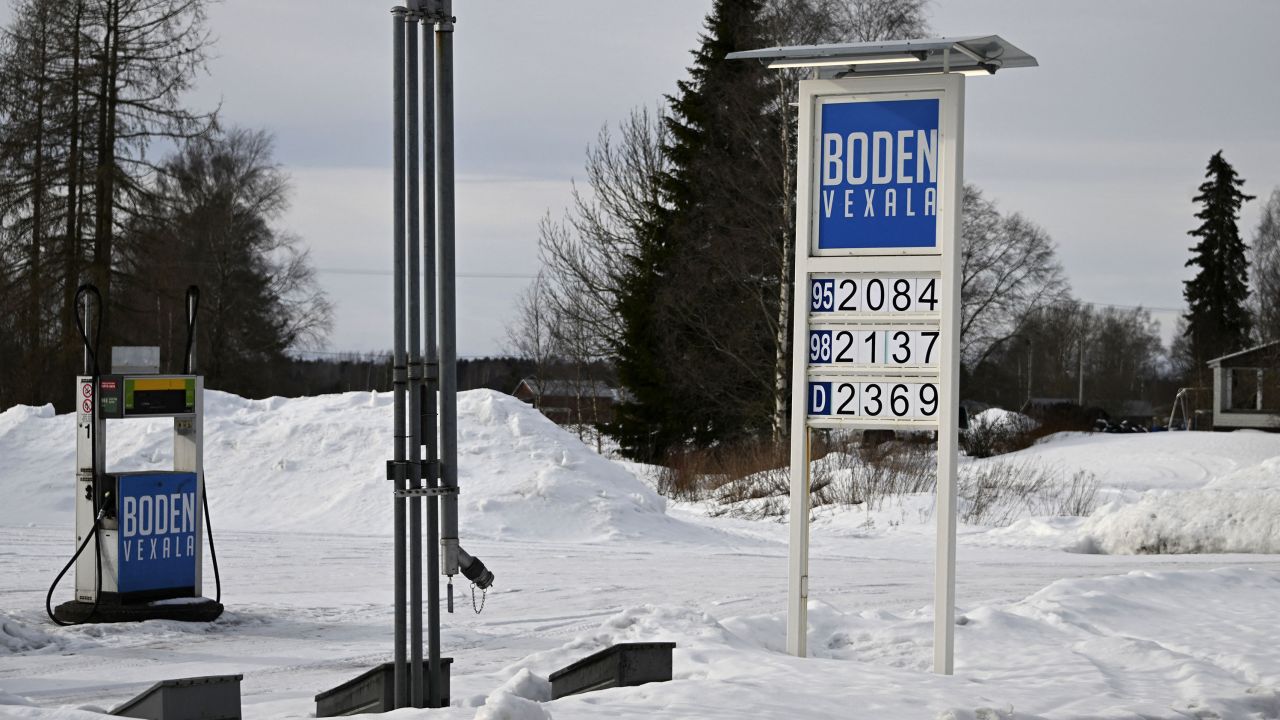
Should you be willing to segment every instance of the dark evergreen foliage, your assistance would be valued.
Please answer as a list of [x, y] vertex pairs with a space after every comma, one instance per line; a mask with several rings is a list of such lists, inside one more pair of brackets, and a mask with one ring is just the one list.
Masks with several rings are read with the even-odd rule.
[[770, 421], [780, 269], [790, 229], [785, 226], [780, 180], [787, 158], [776, 138], [786, 121], [775, 111], [777, 90], [758, 63], [725, 62], [726, 53], [766, 45], [761, 24], [765, 4], [760, 0], [716, 0], [687, 79], [679, 83], [666, 120], [670, 140], [664, 149], [669, 169], [660, 179], [662, 201], [651, 227], [643, 228], [640, 249], [631, 259], [617, 311], [625, 326], [617, 348], [618, 375], [630, 398], [619, 408], [617, 425], [611, 429], [628, 455], [648, 461], [661, 460], [670, 449], [686, 441], [705, 445], [766, 429]]
[[1249, 343], [1251, 320], [1246, 303], [1248, 296], [1248, 264], [1245, 245], [1238, 231], [1239, 210], [1244, 202], [1255, 198], [1241, 191], [1244, 182], [1219, 151], [1213, 155], [1208, 164], [1205, 182], [1199, 186], [1199, 193], [1193, 200], [1201, 206], [1195, 217], [1201, 220], [1201, 225], [1187, 234], [1200, 239], [1191, 249], [1192, 255], [1185, 266], [1198, 268], [1196, 276], [1185, 283], [1184, 296], [1188, 305], [1186, 335], [1189, 342], [1191, 376], [1198, 379], [1205, 372], [1204, 365], [1208, 360], [1245, 348]]

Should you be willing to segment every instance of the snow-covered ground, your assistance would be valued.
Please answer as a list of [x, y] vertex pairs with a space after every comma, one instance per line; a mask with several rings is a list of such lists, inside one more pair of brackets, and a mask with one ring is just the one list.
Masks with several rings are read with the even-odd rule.
[[[444, 648], [455, 660], [451, 709], [398, 712], [395, 717], [497, 718], [1280, 718], [1280, 554], [1279, 508], [1280, 436], [1251, 433], [1057, 436], [1014, 455], [982, 461], [1087, 471], [1098, 477], [1105, 503], [1090, 518], [1024, 518], [1005, 528], [961, 526], [959, 549], [956, 675], [931, 674], [933, 521], [928, 496], [912, 496], [874, 511], [823, 509], [814, 523], [808, 660], [784, 654], [786, 524], [708, 515], [703, 506], [667, 502], [648, 486], [643, 468], [606, 460], [514, 399], [488, 391], [462, 395], [460, 462], [464, 543], [498, 575], [479, 616], [463, 581], [456, 615], [444, 615]], [[313, 696], [389, 658], [391, 648], [390, 493], [382, 468], [389, 451], [390, 397], [360, 392], [312, 399], [251, 401], [211, 391], [206, 431], [208, 483], [228, 613], [210, 626], [166, 622], [57, 628], [43, 616], [44, 589], [71, 551], [72, 418], [37, 408], [11, 408], [0, 417], [0, 717], [93, 718], [161, 678], [242, 672], [246, 717], [308, 717], [314, 710]], [[675, 640], [675, 681], [546, 701], [546, 677], [554, 670], [615, 641]], [[110, 469], [151, 469], [169, 463], [167, 422], [112, 423]]]

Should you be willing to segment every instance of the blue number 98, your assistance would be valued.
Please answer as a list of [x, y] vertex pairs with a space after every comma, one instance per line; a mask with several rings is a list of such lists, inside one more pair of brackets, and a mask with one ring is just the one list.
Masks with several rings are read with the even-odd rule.
[[832, 355], [832, 332], [828, 330], [810, 331], [809, 352], [809, 363], [830, 363]]

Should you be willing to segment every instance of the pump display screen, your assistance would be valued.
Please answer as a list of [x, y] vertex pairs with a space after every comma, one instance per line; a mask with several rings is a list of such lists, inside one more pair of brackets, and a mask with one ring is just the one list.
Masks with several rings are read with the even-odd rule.
[[124, 412], [125, 416], [182, 414], [194, 412], [195, 404], [195, 379], [191, 377], [169, 377], [153, 378], [127, 377], [124, 380]]

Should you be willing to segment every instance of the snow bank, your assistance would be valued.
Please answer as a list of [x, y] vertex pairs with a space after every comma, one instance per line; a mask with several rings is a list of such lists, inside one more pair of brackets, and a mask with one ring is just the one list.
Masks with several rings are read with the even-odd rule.
[[[249, 400], [217, 391], [206, 392], [206, 467], [211, 514], [217, 528], [362, 534], [388, 532], [391, 524], [390, 484], [385, 478], [385, 462], [391, 455], [392, 395], [358, 392], [308, 398]], [[498, 392], [479, 390], [459, 394], [459, 446], [460, 512], [467, 537], [577, 541], [646, 537], [667, 541], [716, 539], [718, 533], [667, 517], [664, 499], [620, 466], [601, 457], [525, 403]], [[70, 526], [73, 518], [74, 416], [53, 414], [51, 407], [18, 407], [0, 413], [0, 491], [8, 501], [0, 505], [0, 524]], [[171, 420], [158, 419], [108, 422], [108, 470], [115, 471], [171, 468]]]
[[1149, 493], [1133, 504], [1110, 503], [1097, 511], [1080, 526], [1080, 551], [1114, 554], [1249, 553], [1280, 553], [1280, 495], [1275, 491], [1239, 491], [1199, 490], [1179, 493]]
[[1191, 490], [1206, 487], [1217, 479], [1244, 473], [1238, 480], [1244, 484], [1250, 478], [1267, 487], [1280, 487], [1280, 474], [1267, 475], [1265, 468], [1250, 476], [1249, 469], [1267, 461], [1275, 463], [1271, 468], [1280, 472], [1280, 434], [1240, 431], [1228, 433], [1198, 432], [1169, 432], [1134, 434], [1057, 433], [1041, 440], [1030, 448], [1001, 456], [1003, 461], [1036, 463], [1055, 466], [1068, 475], [1081, 471], [1090, 472], [1098, 478], [1102, 487], [1135, 502], [1146, 490]]
[[973, 416], [970, 420], [970, 429], [991, 429], [1015, 432], [1033, 429], [1037, 423], [1031, 418], [1024, 414], [999, 408], [990, 408]]
[[52, 646], [56, 647], [60, 645], [59, 639], [50, 633], [38, 628], [28, 626], [20, 622], [5, 612], [0, 612], [0, 655], [30, 652]]
[[[980, 720], [1104, 717], [1186, 718], [1275, 717], [1280, 711], [1280, 647], [1256, 640], [1257, 631], [1280, 621], [1280, 573], [1238, 568], [1212, 571], [1138, 572], [1096, 579], [1058, 581], [1020, 601], [971, 608], [957, 616], [955, 677], [932, 674], [932, 614], [929, 607], [898, 614], [886, 611], [843, 612], [831, 606], [810, 601], [809, 659], [792, 658], [780, 650], [785, 634], [784, 614], [717, 619], [691, 607], [649, 605], [629, 608], [559, 649], [533, 654], [516, 665], [521, 668], [493, 694], [495, 712], [475, 717], [544, 718], [536, 710], [562, 720], [585, 718], [857, 717]], [[538, 704], [524, 699], [513, 689], [609, 643], [645, 640], [676, 641], [672, 682], [606, 690]]]
[[491, 694], [476, 714], [474, 720], [550, 720], [551, 716], [541, 704], [552, 699], [551, 683], [547, 679], [535, 675], [527, 669], [522, 669]]

